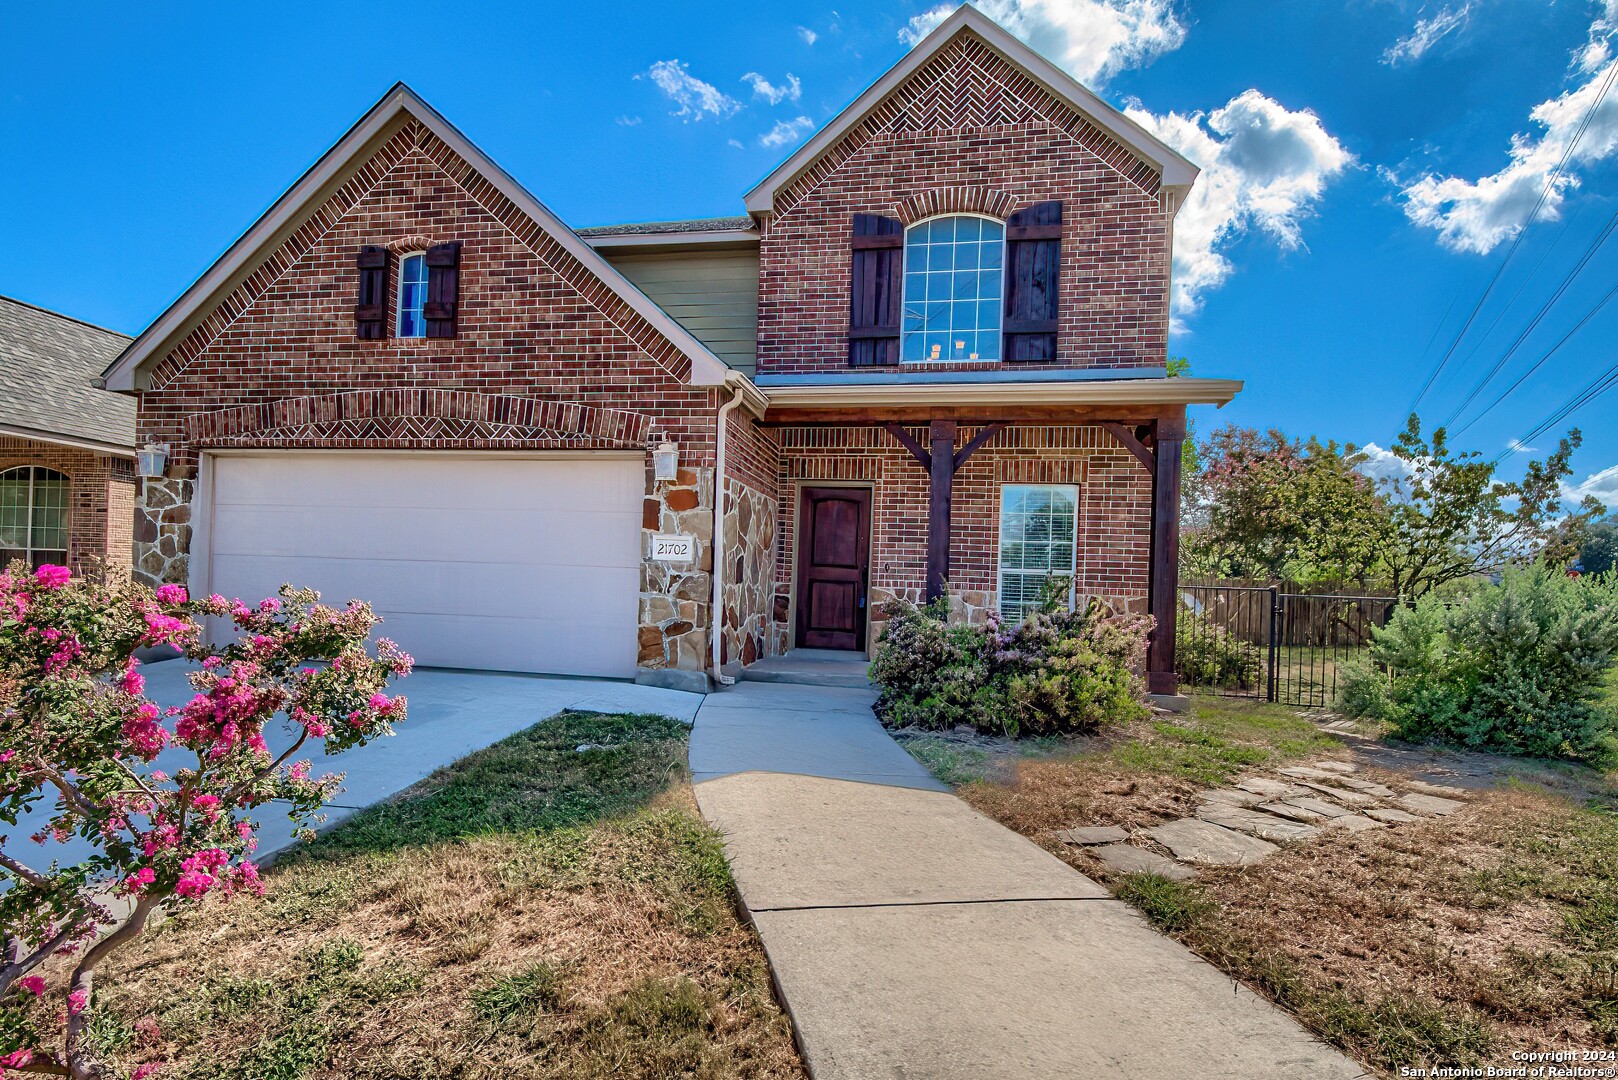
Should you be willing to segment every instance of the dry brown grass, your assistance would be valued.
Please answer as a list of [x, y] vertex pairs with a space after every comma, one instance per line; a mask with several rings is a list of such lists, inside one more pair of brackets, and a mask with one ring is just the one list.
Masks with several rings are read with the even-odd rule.
[[[787, 1021], [775, 1003], [761, 946], [734, 908], [731, 884], [715, 834], [701, 822], [680, 769], [684, 743], [663, 737], [628, 764], [629, 778], [597, 762], [582, 782], [634, 786], [674, 773], [674, 783], [628, 810], [574, 822], [577, 792], [552, 786], [544, 813], [562, 815], [558, 827], [444, 830], [440, 813], [456, 778], [422, 785], [416, 819], [408, 797], [395, 806], [387, 823], [398, 844], [376, 843], [374, 819], [363, 845], [344, 845], [341, 829], [326, 847], [270, 870], [264, 900], [203, 905], [158, 928], [109, 966], [95, 1007], [98, 1037], [122, 1065], [165, 1059], [164, 1077], [325, 1078], [797, 1077], [802, 1075]], [[585, 740], [586, 719], [558, 739], [568, 749]], [[483, 768], [511, 774], [527, 753]], [[454, 810], [476, 806], [476, 792], [460, 791]], [[157, 1036], [135, 1030], [142, 1017], [156, 1021]], [[411, 821], [433, 826], [412, 834]]]

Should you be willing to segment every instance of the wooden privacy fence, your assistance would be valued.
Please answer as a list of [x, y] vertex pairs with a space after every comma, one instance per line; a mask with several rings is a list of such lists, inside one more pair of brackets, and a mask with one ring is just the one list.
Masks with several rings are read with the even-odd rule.
[[1328, 707], [1335, 700], [1341, 666], [1362, 656], [1371, 643], [1372, 629], [1385, 625], [1398, 602], [1397, 597], [1292, 591], [1285, 585], [1219, 582], [1182, 584], [1177, 643], [1177, 664], [1182, 684], [1221, 693], [1310, 707]]

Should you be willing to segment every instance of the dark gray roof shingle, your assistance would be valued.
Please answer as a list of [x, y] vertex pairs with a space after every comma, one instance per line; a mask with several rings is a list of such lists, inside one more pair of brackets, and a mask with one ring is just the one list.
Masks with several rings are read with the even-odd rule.
[[0, 427], [16, 428], [129, 448], [134, 448], [136, 404], [132, 398], [95, 388], [94, 381], [131, 340], [127, 336], [0, 295]]
[[752, 218], [746, 215], [678, 221], [647, 222], [591, 227], [576, 230], [578, 236], [585, 238], [614, 235], [644, 235], [729, 230], [749, 230], [755, 227]]

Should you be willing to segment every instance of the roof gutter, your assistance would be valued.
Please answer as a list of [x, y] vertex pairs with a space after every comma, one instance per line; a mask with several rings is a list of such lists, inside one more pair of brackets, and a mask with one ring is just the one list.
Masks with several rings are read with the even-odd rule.
[[134, 444], [126, 446], [87, 439], [60, 435], [20, 426], [0, 424], [0, 435], [10, 436], [43, 443], [133, 459], [137, 456]]
[[1196, 405], [1226, 405], [1244, 388], [1241, 380], [1176, 377], [1153, 379], [1088, 380], [1065, 382], [963, 383], [927, 383], [771, 386], [767, 391], [770, 408], [851, 408], [931, 406]]

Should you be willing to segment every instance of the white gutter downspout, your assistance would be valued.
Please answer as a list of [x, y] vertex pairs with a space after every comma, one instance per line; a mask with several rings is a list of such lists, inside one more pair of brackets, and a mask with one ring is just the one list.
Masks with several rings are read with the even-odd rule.
[[728, 414], [742, 403], [745, 392], [745, 377], [738, 372], [730, 372], [725, 375], [724, 386], [732, 389], [734, 396], [717, 410], [716, 419], [715, 497], [712, 546], [713, 554], [711, 577], [713, 588], [710, 615], [710, 637], [713, 677], [719, 686], [729, 686], [735, 683], [735, 678], [725, 675], [721, 669], [721, 650], [723, 626], [723, 568], [725, 560], [723, 524], [724, 520], [725, 472]]

